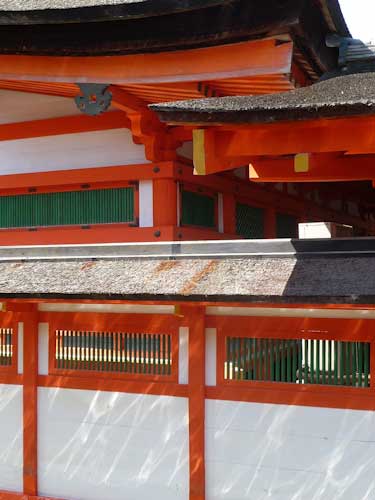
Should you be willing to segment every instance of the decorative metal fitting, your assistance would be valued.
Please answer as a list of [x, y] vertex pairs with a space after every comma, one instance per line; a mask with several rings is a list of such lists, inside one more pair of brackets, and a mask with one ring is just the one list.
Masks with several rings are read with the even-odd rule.
[[81, 91], [82, 95], [76, 96], [75, 99], [76, 104], [79, 110], [84, 113], [93, 116], [98, 115], [106, 111], [110, 107], [112, 99], [112, 93], [108, 90], [109, 84], [83, 83], [79, 83], [78, 85]]

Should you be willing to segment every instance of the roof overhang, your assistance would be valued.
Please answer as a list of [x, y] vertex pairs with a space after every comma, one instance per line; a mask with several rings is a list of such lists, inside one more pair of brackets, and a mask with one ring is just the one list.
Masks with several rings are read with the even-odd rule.
[[366, 238], [351, 240], [272, 240], [138, 244], [43, 247], [0, 247], [0, 299], [15, 298], [48, 300], [53, 299], [117, 300], [136, 301], [185, 302], [196, 301], [208, 303], [311, 304], [373, 304], [375, 300], [375, 286], [373, 280], [368, 279], [375, 267], [375, 239]]
[[[0, 11], [1, 54], [54, 55], [111, 55], [166, 51], [230, 43], [292, 33], [295, 37], [301, 59], [308, 57], [314, 58], [315, 73], [319, 74], [332, 65], [335, 58], [336, 50], [324, 46], [324, 36], [333, 30], [343, 36], [349, 35], [336, 0], [322, 0], [318, 8], [310, 3], [297, 0], [251, 0], [128, 0], [109, 2], [105, 0], [43, 0], [30, 2], [34, 9], [27, 8], [28, 2], [23, 2], [24, 10], [20, 9], [20, 3], [14, 0], [2, 0], [3, 7]], [[38, 9], [38, 4], [47, 7]]]

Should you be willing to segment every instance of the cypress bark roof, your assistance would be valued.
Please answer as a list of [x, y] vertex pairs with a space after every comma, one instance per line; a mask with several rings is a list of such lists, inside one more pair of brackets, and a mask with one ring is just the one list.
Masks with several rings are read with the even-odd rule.
[[106, 55], [151, 52], [210, 46], [275, 36], [290, 36], [297, 43], [301, 63], [306, 64], [314, 79], [323, 72], [333, 68], [337, 60], [337, 50], [325, 46], [324, 39], [327, 34], [333, 32], [343, 36], [350, 36], [341, 12], [338, 0], [307, 0], [187, 0], [0, 0], [0, 16], [1, 36], [0, 53], [6, 54], [55, 55]]
[[39, 10], [83, 8], [88, 7], [122, 5], [125, 7], [124, 14], [126, 14], [126, 7], [129, 14], [134, 13], [147, 15], [151, 13], [156, 14], [158, 10], [161, 13], [170, 13], [174, 11], [191, 10], [189, 9], [200, 8], [210, 5], [227, 3], [231, 0], [137, 0], [21, 0], [0, 0], [0, 10], [7, 11], [23, 12]]
[[78, 298], [99, 299], [198, 301], [228, 301], [294, 303], [373, 303], [375, 299], [375, 281], [367, 278], [375, 273], [375, 239], [352, 240], [277, 240], [156, 244], [87, 246], [81, 247], [58, 247], [0, 248], [0, 297]]
[[196, 124], [201, 123], [247, 123], [266, 123], [280, 121], [313, 119], [360, 115], [370, 115], [375, 114], [375, 73], [358, 73], [324, 80], [311, 86], [281, 93], [256, 96], [233, 96], [217, 98], [211, 98], [182, 101], [150, 106], [158, 115], [161, 120], [165, 122]]

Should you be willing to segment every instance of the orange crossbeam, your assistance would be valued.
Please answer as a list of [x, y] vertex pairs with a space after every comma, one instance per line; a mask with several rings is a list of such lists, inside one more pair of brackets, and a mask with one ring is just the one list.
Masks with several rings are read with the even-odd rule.
[[292, 48], [292, 43], [277, 44], [276, 40], [268, 40], [245, 42], [214, 47], [157, 53], [116, 56], [80, 57], [33, 56], [11, 55], [0, 55], [0, 79], [22, 80], [55, 81], [64, 82], [143, 83], [197, 81], [210, 79], [240, 77], [271, 74], [285, 74], [291, 72]]
[[90, 116], [82, 114], [62, 117], [5, 124], [0, 124], [0, 141], [14, 140], [59, 135], [123, 128], [130, 128], [130, 121], [122, 111], [115, 111], [102, 114], [99, 116]]
[[362, 181], [375, 179], [375, 155], [365, 156], [353, 156], [321, 154], [310, 155], [309, 168], [307, 172], [295, 172], [294, 158], [268, 159], [264, 159], [260, 158], [252, 160], [249, 167], [249, 174], [250, 180], [257, 182], [330, 182], [353, 181]]
[[194, 162], [197, 173], [205, 175], [222, 171], [248, 163], [255, 157], [262, 156], [271, 156], [294, 155], [301, 153], [328, 153], [337, 152], [356, 153], [360, 152], [375, 153], [375, 116], [336, 119], [289, 122], [273, 124], [249, 125], [214, 126], [208, 129], [198, 129], [194, 131]]

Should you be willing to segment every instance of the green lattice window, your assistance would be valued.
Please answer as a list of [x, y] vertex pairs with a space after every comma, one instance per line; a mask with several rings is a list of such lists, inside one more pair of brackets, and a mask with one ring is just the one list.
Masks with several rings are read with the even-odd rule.
[[264, 210], [260, 208], [244, 204], [237, 203], [236, 208], [236, 230], [237, 234], [249, 239], [253, 238], [258, 239], [264, 238]]
[[270, 339], [226, 337], [226, 353], [224, 365], [224, 379], [229, 380], [248, 380], [287, 383], [314, 384], [336, 386], [344, 386], [365, 388], [370, 386], [370, 343], [307, 339]]
[[298, 238], [298, 222], [296, 217], [288, 214], [277, 213], [276, 218], [276, 234], [277, 238]]
[[216, 227], [215, 218], [215, 198], [211, 196], [189, 191], [182, 191], [182, 212], [181, 223], [184, 225], [191, 225], [212, 228]]
[[172, 338], [170, 334], [163, 333], [159, 334], [91, 331], [55, 330], [53, 339], [55, 350], [55, 368], [72, 371], [98, 371], [103, 372], [159, 375], [169, 376], [172, 372]]
[[4, 196], [0, 197], [0, 228], [10, 228], [56, 226], [132, 222], [134, 218], [134, 195], [133, 188], [122, 188], [78, 191], [50, 193], [39, 193], [23, 195]]

